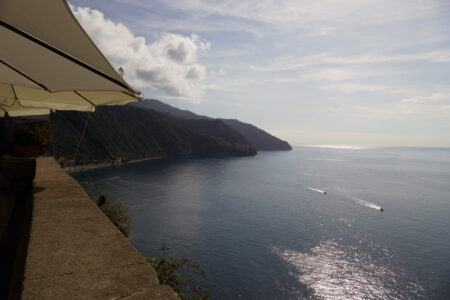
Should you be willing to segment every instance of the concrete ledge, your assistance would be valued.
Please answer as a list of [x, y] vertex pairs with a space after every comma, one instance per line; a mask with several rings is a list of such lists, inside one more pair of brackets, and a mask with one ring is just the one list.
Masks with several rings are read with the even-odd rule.
[[77, 182], [72, 178], [51, 158], [38, 158], [37, 163], [34, 192], [33, 212], [21, 299], [179, 299], [172, 289], [168, 286], [159, 285], [155, 271], [92, 201]]
[[135, 265], [110, 268], [106, 268], [92, 272], [80, 272], [72, 274], [61, 274], [57, 276], [49, 277], [41, 279], [31, 279], [24, 282], [24, 289], [22, 295], [22, 299], [159, 299], [179, 299], [174, 294], [173, 290], [168, 286], [162, 286], [157, 283], [156, 276], [149, 276], [148, 265], [139, 264]]

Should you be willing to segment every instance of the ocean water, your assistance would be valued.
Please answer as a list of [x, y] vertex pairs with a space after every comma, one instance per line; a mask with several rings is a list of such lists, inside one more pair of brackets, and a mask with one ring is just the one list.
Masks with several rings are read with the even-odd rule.
[[158, 256], [162, 240], [165, 240], [172, 256], [184, 256], [199, 264], [207, 275], [201, 284], [208, 288], [213, 299], [450, 299], [450, 149], [415, 148], [348, 149], [297, 147], [288, 152], [262, 152], [255, 157], [238, 158], [147, 161], [114, 167], [84, 171], [72, 175], [80, 182], [90, 181], [94, 189], [109, 193], [129, 205], [132, 218], [132, 243], [142, 254]]

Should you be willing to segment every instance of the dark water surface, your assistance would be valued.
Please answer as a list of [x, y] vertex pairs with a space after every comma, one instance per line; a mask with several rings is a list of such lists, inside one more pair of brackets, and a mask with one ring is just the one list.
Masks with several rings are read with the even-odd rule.
[[[86, 171], [72, 174], [79, 181], [90, 181], [94, 188], [111, 194], [128, 205], [132, 215], [132, 243], [142, 254], [158, 256], [162, 239], [166, 240], [171, 255], [187, 257], [200, 264], [206, 273], [207, 279], [203, 284], [209, 288], [212, 299], [450, 299], [450, 149], [413, 148], [353, 149], [339, 149], [299, 147], [289, 152], [263, 152], [252, 158], [238, 158], [191, 160], [159, 160]], [[327, 191], [325, 195], [312, 189]]]

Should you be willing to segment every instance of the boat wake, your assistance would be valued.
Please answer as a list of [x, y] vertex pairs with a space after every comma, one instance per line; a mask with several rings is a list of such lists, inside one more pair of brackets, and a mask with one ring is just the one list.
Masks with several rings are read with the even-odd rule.
[[309, 190], [317, 192], [322, 194], [326, 194], [326, 192], [322, 190], [310, 187], [308, 187]]
[[[349, 198], [355, 202], [356, 203], [370, 208], [375, 209], [382, 212], [384, 211], [383, 207], [380, 206], [376, 204], [354, 197], [345, 194], [342, 190], [338, 188], [336, 192], [332, 190], [330, 196], [332, 197], [336, 197], [336, 199], [347, 200], [348, 202]], [[307, 187], [309, 190], [326, 195], [328, 195], [326, 191], [311, 187]]]
[[367, 207], [375, 209], [381, 211], [383, 211], [383, 209], [382, 207], [377, 205], [373, 203], [368, 202], [355, 197], [352, 197], [353, 200], [357, 203]]

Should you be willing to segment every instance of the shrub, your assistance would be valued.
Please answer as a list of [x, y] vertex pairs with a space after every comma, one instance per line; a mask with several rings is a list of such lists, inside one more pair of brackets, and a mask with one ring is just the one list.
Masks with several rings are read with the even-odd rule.
[[[191, 261], [183, 257], [179, 258], [167, 257], [168, 249], [163, 239], [160, 258], [148, 257], [144, 256], [147, 262], [154, 268], [157, 273], [158, 279], [160, 284], [170, 285], [182, 300], [209, 300], [208, 291], [203, 289], [200, 285], [190, 279], [187, 275], [199, 275], [206, 279], [205, 274], [198, 264], [195, 264]], [[119, 201], [107, 194], [95, 192], [93, 190], [92, 184], [86, 181], [81, 183], [84, 188], [91, 198], [116, 227], [128, 238], [130, 231], [131, 218], [128, 213], [128, 208]], [[99, 196], [94, 196], [96, 194]]]
[[131, 225], [131, 218], [128, 213], [128, 208], [119, 201], [110, 196], [106, 194], [102, 194], [94, 200], [98, 206], [116, 227], [127, 237], [129, 236]]
[[147, 262], [151, 264], [157, 273], [158, 279], [160, 284], [166, 284], [172, 287], [182, 300], [209, 300], [208, 291], [203, 290], [201, 286], [190, 279], [186, 274], [191, 274], [195, 273], [200, 275], [205, 279], [205, 274], [198, 264], [195, 264], [191, 261], [183, 257], [179, 258], [174, 258], [166, 256], [166, 252], [170, 249], [166, 247], [164, 239], [162, 245], [160, 258], [146, 257]]

